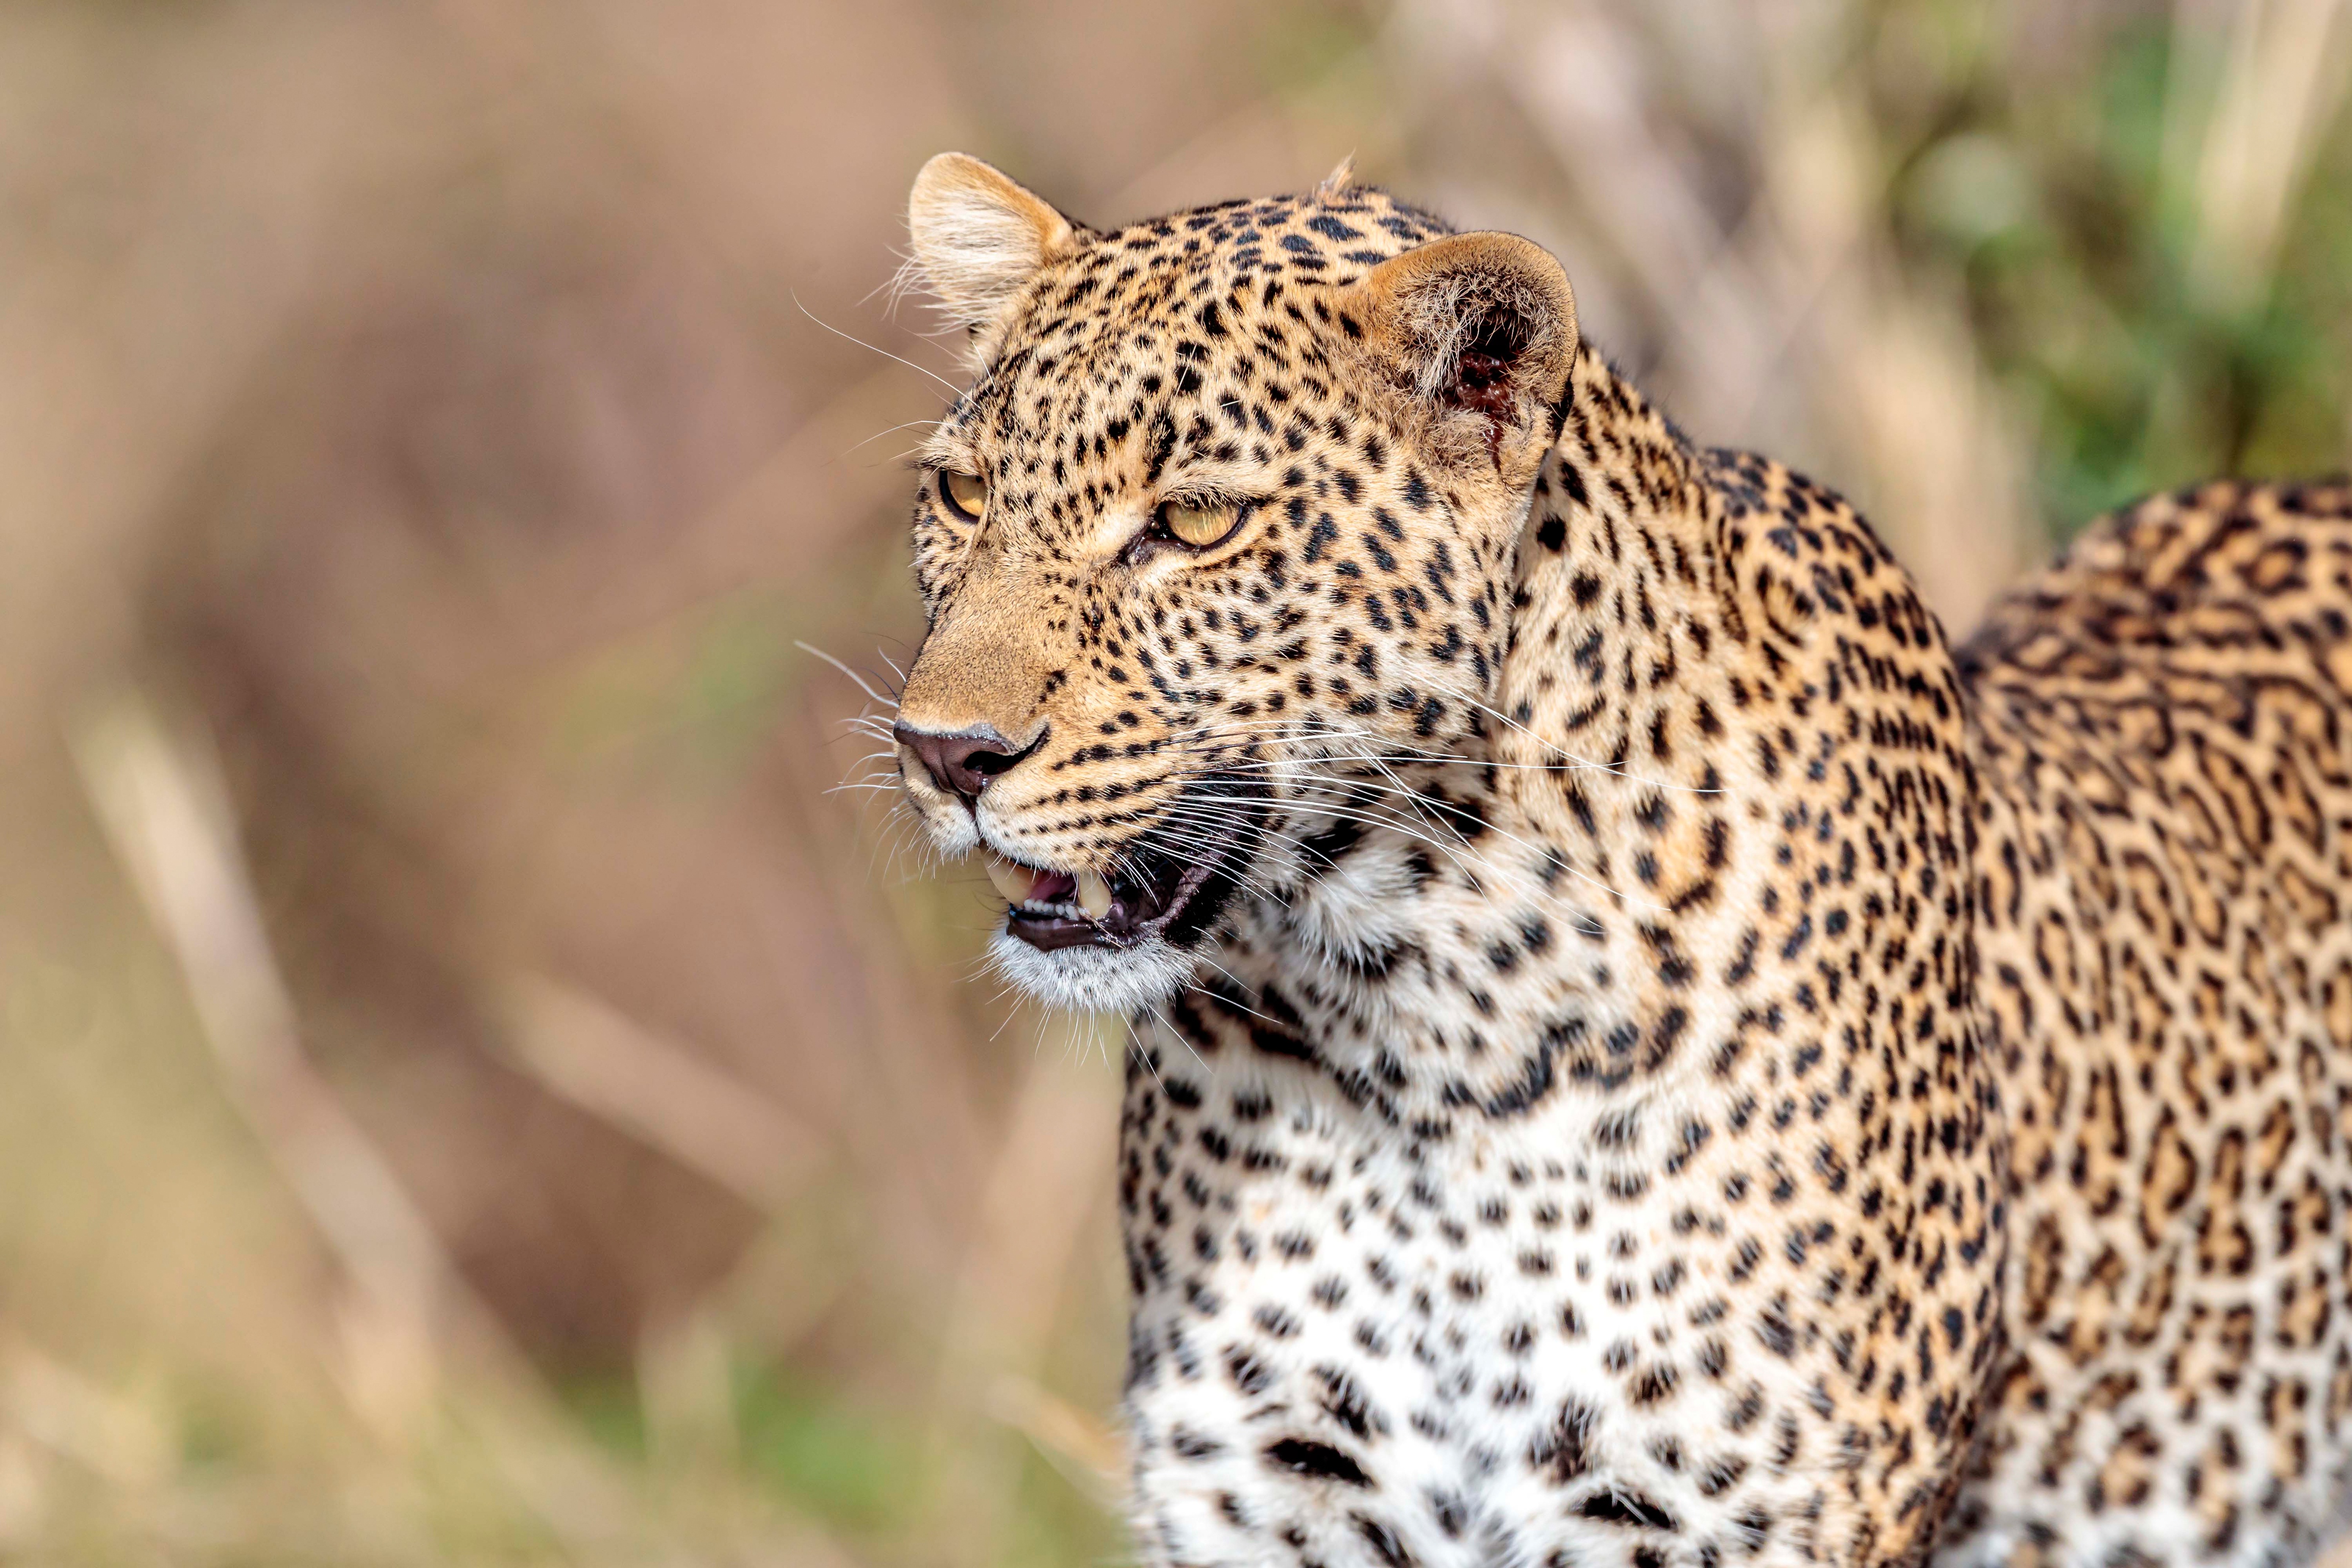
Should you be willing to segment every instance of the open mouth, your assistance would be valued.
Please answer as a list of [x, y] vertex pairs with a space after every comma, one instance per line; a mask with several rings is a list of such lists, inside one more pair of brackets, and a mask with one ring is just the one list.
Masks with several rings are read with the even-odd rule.
[[1200, 934], [1237, 884], [1240, 867], [1259, 814], [1251, 810], [1217, 836], [1190, 835], [1181, 849], [1151, 842], [1152, 834], [1127, 848], [1117, 872], [1040, 870], [983, 848], [988, 876], [1008, 904], [1006, 931], [1043, 952], [1084, 945], [1121, 949], [1157, 936], [1183, 947]]

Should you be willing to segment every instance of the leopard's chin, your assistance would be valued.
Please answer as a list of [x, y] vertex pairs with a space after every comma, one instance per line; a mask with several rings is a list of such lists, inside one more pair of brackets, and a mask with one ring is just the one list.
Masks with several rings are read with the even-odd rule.
[[1194, 955], [1157, 935], [1119, 946], [1077, 944], [1043, 949], [1001, 927], [991, 939], [988, 957], [995, 973], [1034, 999], [1048, 1006], [1076, 1012], [1097, 1012], [1129, 1016], [1158, 1006], [1192, 984]]

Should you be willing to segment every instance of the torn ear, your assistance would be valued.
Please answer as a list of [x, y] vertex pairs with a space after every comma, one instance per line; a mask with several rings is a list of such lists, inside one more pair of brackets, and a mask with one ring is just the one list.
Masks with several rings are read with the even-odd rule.
[[1572, 290], [1560, 264], [1538, 245], [1507, 233], [1472, 233], [1438, 240], [1383, 262], [1364, 281], [1369, 343], [1411, 395], [1435, 404], [1442, 423], [1483, 438], [1485, 452], [1513, 482], [1533, 476], [1533, 463], [1556, 437], [1559, 410], [1579, 340]]
[[946, 313], [978, 335], [995, 324], [1021, 289], [1045, 262], [1073, 244], [1078, 230], [1055, 208], [986, 163], [961, 153], [934, 155], [919, 171], [909, 195], [908, 219], [914, 263]]

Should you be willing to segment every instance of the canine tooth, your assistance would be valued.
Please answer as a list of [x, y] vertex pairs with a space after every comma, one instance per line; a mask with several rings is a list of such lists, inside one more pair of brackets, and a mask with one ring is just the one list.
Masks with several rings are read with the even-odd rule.
[[989, 879], [1009, 904], [1018, 906], [1028, 900], [1038, 879], [1039, 873], [991, 851], [983, 851], [984, 865]]
[[1113, 898], [1106, 879], [1098, 873], [1089, 870], [1076, 872], [1076, 900], [1081, 910], [1091, 919], [1099, 921], [1108, 914], [1113, 906]]

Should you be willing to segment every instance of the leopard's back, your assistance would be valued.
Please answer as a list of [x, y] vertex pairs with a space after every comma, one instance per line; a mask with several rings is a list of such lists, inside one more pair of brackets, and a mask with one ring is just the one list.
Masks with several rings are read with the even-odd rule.
[[2001, 603], [1958, 656], [1971, 699], [1979, 784], [1980, 995], [1989, 1048], [2000, 1071], [2015, 1185], [2006, 1313], [2013, 1359], [1981, 1466], [1946, 1546], [1946, 1562], [2267, 1563], [2305, 1560], [2338, 1527], [2352, 1479], [2352, 487], [2219, 484], [2147, 501], [2095, 527], [2049, 571]]

